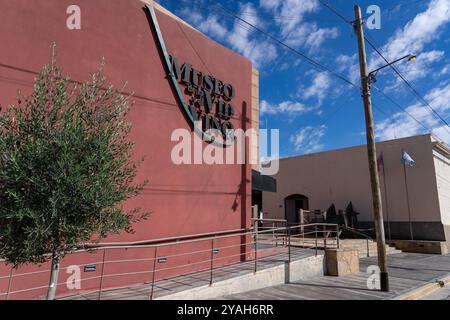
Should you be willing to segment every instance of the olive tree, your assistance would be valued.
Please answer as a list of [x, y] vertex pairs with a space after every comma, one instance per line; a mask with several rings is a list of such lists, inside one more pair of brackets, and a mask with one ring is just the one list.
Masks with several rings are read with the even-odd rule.
[[130, 96], [124, 93], [125, 85], [119, 90], [107, 84], [103, 72], [103, 61], [87, 82], [78, 84], [63, 76], [61, 68], [57, 66], [53, 49], [51, 63], [44, 66], [36, 78], [32, 93], [26, 97], [18, 96], [17, 103], [0, 110], [0, 258], [15, 267], [28, 263], [42, 263], [51, 260], [51, 270], [47, 299], [55, 298], [60, 261], [67, 254], [79, 248], [81, 244], [98, 242], [110, 233], [133, 232], [132, 223], [146, 218], [147, 213], [143, 213], [137, 208], [125, 210], [123, 205], [126, 200], [139, 194], [147, 182], [134, 183], [138, 166], [143, 160], [133, 160], [132, 154], [133, 142], [129, 141], [130, 124], [125, 118], [131, 106]]

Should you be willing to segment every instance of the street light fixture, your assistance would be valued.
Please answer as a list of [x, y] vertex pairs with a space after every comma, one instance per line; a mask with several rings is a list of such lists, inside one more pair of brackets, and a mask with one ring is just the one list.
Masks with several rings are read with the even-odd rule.
[[408, 60], [409, 62], [413, 61], [417, 59], [417, 56], [413, 54], [412, 54], [408, 56]]
[[413, 54], [408, 54], [387, 64], [372, 71], [368, 74], [369, 83], [372, 83], [376, 82], [376, 78], [375, 77], [378, 72], [379, 71], [400, 61], [406, 59], [408, 59], [408, 62], [412, 62], [416, 60], [417, 58], [417, 56]]

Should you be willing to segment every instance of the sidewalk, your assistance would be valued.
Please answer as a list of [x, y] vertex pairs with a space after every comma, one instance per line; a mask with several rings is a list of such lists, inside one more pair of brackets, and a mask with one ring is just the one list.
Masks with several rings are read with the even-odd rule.
[[391, 292], [387, 293], [368, 289], [367, 284], [368, 275], [366, 272], [368, 266], [377, 264], [377, 258], [373, 257], [360, 259], [360, 272], [356, 274], [340, 277], [336, 277], [326, 276], [307, 281], [300, 281], [292, 283], [234, 295], [223, 297], [223, 299], [229, 299], [250, 300], [254, 299], [261, 300], [278, 300], [282, 299], [303, 300], [369, 300], [392, 299], [409, 291], [434, 282], [434, 280], [450, 274], [450, 255], [435, 255], [411, 253], [400, 253], [388, 256], [388, 260]]
[[421, 300], [446, 300], [450, 301], [450, 287], [446, 286], [446, 287], [436, 290], [435, 292], [420, 299]]

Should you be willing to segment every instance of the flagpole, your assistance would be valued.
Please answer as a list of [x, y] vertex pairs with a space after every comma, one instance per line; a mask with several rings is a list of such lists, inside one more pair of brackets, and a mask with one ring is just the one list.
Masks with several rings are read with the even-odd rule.
[[387, 189], [385, 172], [385, 168], [384, 159], [383, 154], [381, 154], [382, 158], [383, 176], [383, 182], [385, 197], [385, 203], [386, 207], [385, 210], [387, 218], [388, 234], [388, 239], [391, 240], [391, 235], [390, 222], [388, 206]]
[[411, 240], [414, 240], [413, 233], [411, 217], [411, 212], [410, 208], [409, 195], [407, 183], [406, 169], [406, 165], [404, 160], [403, 162], [404, 178], [405, 184], [406, 196], [408, 212], [409, 224], [410, 234]]

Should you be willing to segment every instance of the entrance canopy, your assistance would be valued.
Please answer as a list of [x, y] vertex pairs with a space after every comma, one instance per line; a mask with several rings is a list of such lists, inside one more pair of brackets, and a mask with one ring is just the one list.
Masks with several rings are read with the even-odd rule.
[[261, 173], [255, 170], [252, 170], [252, 190], [261, 191], [272, 192], [276, 192], [277, 190], [277, 186], [276, 181], [277, 180], [272, 177], [265, 175], [261, 175]]

